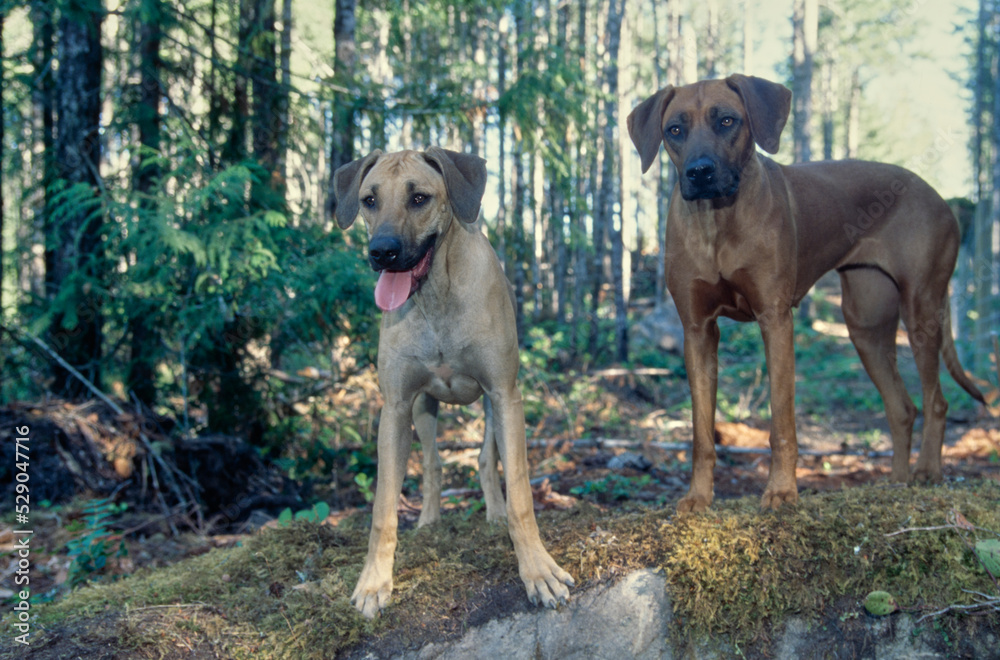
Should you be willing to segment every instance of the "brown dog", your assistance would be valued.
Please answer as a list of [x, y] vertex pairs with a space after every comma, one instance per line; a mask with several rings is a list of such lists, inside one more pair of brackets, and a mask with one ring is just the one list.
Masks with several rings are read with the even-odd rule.
[[[509, 287], [498, 259], [477, 222], [486, 179], [486, 165], [481, 158], [432, 147], [425, 152], [407, 151], [385, 155], [378, 151], [339, 168], [334, 175], [339, 227], [348, 228], [360, 211], [368, 230], [370, 264], [381, 273], [375, 291], [376, 303], [383, 309], [378, 354], [379, 381], [384, 400], [378, 435], [378, 479], [367, 558], [351, 601], [369, 619], [387, 604], [393, 586], [392, 571], [397, 525], [396, 507], [406, 470], [414, 419], [425, 451], [425, 502], [436, 499], [427, 492], [427, 472], [440, 469], [428, 461], [428, 435], [433, 448], [433, 425], [438, 401], [466, 405], [484, 396], [488, 432], [484, 455], [488, 456], [490, 436], [495, 436], [507, 483], [506, 515], [521, 575], [531, 602], [551, 607], [567, 600], [574, 579], [556, 564], [542, 545], [534, 513], [528, 473], [523, 406], [517, 383], [519, 364], [515, 317]], [[484, 482], [496, 474], [495, 462], [481, 473], [490, 511], [504, 504], [490, 506], [490, 491], [498, 498], [500, 491]]]
[[773, 509], [798, 500], [795, 471], [798, 454], [794, 410], [793, 309], [823, 273], [836, 268], [843, 287], [843, 311], [851, 339], [883, 399], [893, 440], [892, 481], [908, 481], [911, 438], [916, 411], [896, 367], [896, 331], [902, 313], [922, 383], [925, 423], [915, 476], [934, 481], [941, 480], [941, 451], [947, 406], [938, 380], [939, 354], [956, 382], [980, 402], [984, 398], [960, 367], [951, 332], [947, 286], [956, 262], [959, 237], [958, 224], [943, 199], [915, 174], [893, 165], [856, 161], [822, 162], [783, 166], [756, 152], [755, 143], [773, 155], [789, 113], [791, 94], [784, 86], [758, 78], [735, 75], [725, 79], [663, 89], [636, 107], [628, 117], [628, 129], [646, 172], [663, 143], [680, 176], [669, 208], [666, 259], [667, 284], [684, 325], [684, 353], [693, 406], [693, 468], [690, 490], [677, 506], [680, 511], [700, 511], [712, 504], [715, 455], [713, 438], [717, 383], [718, 316], [760, 323], [770, 380], [772, 463], [761, 506]]

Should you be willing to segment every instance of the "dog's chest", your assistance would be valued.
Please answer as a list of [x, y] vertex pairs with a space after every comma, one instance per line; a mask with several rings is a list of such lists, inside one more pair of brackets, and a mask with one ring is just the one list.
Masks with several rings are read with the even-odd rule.
[[478, 399], [482, 394], [483, 390], [475, 379], [455, 371], [454, 367], [446, 363], [428, 366], [429, 376], [427, 383], [424, 389], [429, 394], [440, 401], [451, 404], [466, 405]]
[[477, 353], [467, 337], [463, 339], [452, 327], [438, 327], [434, 324], [417, 323], [412, 325], [407, 333], [399, 333], [407, 337], [405, 346], [390, 352], [384, 354], [389, 357], [380, 367], [380, 372], [408, 374], [406, 379], [418, 389], [445, 403], [466, 405], [478, 399], [484, 393], [475, 375], [474, 365], [478, 362]]

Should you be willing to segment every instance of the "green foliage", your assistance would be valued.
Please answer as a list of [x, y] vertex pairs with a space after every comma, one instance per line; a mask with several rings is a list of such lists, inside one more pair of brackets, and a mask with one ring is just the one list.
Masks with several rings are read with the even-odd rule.
[[374, 493], [371, 486], [374, 484], [374, 478], [364, 472], [360, 472], [355, 476], [354, 481], [357, 485], [361, 494], [368, 503], [372, 502], [374, 498]]
[[68, 572], [68, 584], [72, 589], [89, 581], [97, 581], [104, 575], [109, 557], [124, 558], [127, 554], [127, 549], [123, 539], [118, 539], [117, 549], [114, 544], [115, 536], [108, 526], [110, 519], [125, 509], [127, 505], [117, 505], [106, 498], [89, 502], [83, 510], [88, 517], [82, 534], [67, 543], [67, 556], [72, 559]]
[[279, 515], [277, 519], [280, 526], [287, 527], [294, 521], [304, 521], [319, 524], [323, 522], [330, 514], [330, 506], [325, 502], [321, 501], [314, 504], [311, 508], [301, 510], [293, 514], [290, 508], [284, 509]]
[[637, 477], [631, 477], [609, 472], [603, 479], [595, 481], [587, 481], [582, 485], [570, 489], [570, 493], [579, 497], [595, 501], [611, 501], [631, 499], [644, 488], [653, 483], [653, 478], [648, 474]]

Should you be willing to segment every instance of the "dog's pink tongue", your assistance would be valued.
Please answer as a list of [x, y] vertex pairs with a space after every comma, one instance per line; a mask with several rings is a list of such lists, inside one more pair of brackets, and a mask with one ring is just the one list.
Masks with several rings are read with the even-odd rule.
[[412, 271], [394, 272], [383, 270], [378, 279], [375, 290], [375, 302], [382, 311], [389, 311], [399, 308], [408, 298], [411, 291]]

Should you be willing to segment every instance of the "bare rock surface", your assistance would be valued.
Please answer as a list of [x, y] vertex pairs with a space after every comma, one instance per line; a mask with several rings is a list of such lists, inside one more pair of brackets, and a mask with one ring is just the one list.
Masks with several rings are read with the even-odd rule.
[[395, 654], [401, 660], [553, 660], [647, 659], [667, 660], [694, 656], [702, 660], [741, 657], [768, 657], [783, 660], [842, 658], [876, 658], [880, 660], [952, 658], [957, 657], [1000, 658], [1000, 641], [993, 635], [963, 643], [964, 653], [935, 633], [932, 625], [917, 626], [912, 615], [900, 614], [875, 618], [862, 613], [855, 617], [812, 622], [793, 617], [777, 627], [767, 648], [743, 648], [722, 638], [693, 643], [671, 638], [672, 610], [662, 573], [648, 569], [633, 572], [615, 583], [601, 585], [577, 594], [570, 603], [555, 610], [534, 609], [494, 620], [470, 629], [458, 639], [427, 644], [422, 648]]

